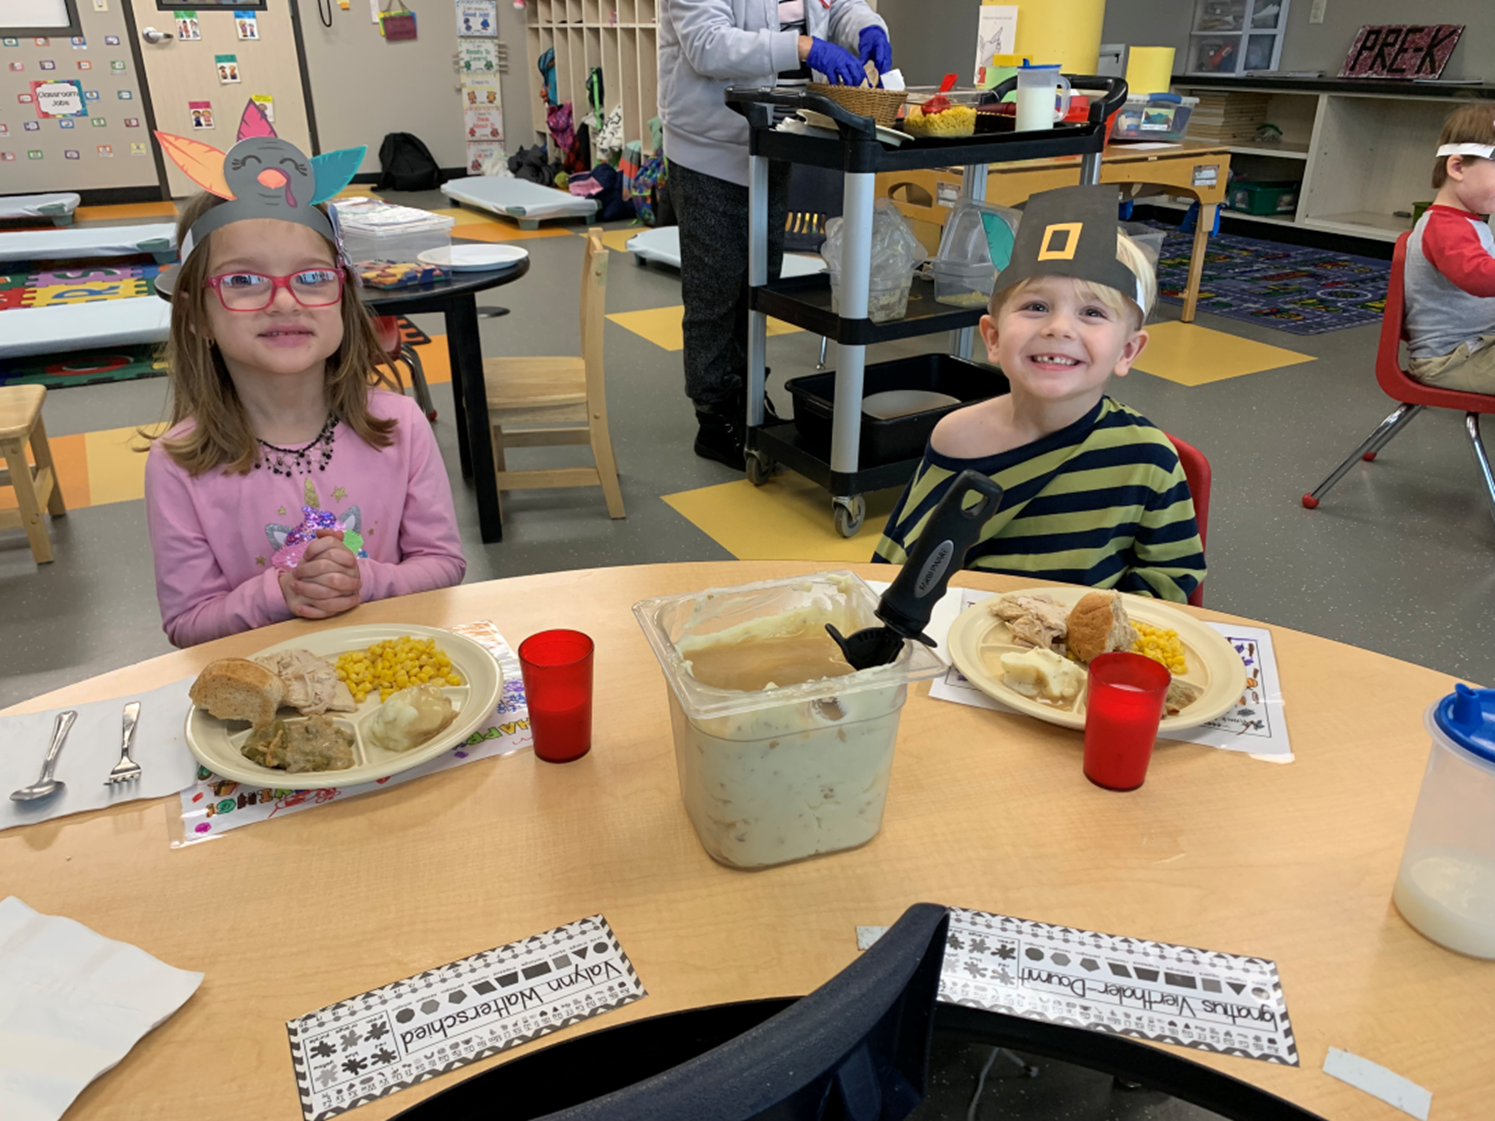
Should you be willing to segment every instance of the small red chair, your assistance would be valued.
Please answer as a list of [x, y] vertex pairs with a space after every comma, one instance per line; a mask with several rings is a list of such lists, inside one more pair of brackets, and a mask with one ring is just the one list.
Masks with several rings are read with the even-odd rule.
[[[1212, 472], [1209, 462], [1202, 452], [1179, 438], [1168, 435], [1176, 450], [1192, 496], [1201, 546], [1205, 546], [1206, 541], [1212, 479]], [[1201, 583], [1195, 587], [1188, 597], [1188, 604], [1198, 607], [1203, 605], [1203, 588]]]
[[[399, 328], [398, 316], [372, 316], [371, 321], [379, 346], [393, 363], [403, 362], [410, 371], [412, 386], [419, 406], [430, 421], [434, 422], [438, 417], [431, 398], [420, 357], [414, 348], [405, 344]], [[397, 379], [399, 370], [394, 369]]]
[[1317, 509], [1322, 498], [1351, 468], [1357, 460], [1371, 461], [1410, 420], [1427, 406], [1465, 411], [1465, 430], [1495, 513], [1495, 477], [1480, 434], [1480, 414], [1495, 414], [1495, 395], [1461, 392], [1427, 386], [1411, 378], [1401, 366], [1400, 345], [1404, 337], [1404, 280], [1406, 249], [1411, 233], [1403, 233], [1396, 242], [1375, 368], [1377, 381], [1383, 391], [1400, 404], [1372, 433], [1318, 488], [1302, 497], [1302, 504], [1309, 509]]

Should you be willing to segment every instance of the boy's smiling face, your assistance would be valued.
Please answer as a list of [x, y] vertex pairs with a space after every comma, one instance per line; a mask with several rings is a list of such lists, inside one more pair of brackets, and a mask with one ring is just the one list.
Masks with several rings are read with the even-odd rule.
[[1125, 376], [1149, 339], [1147, 333], [1134, 325], [1135, 312], [1120, 314], [1104, 302], [1088, 297], [1080, 283], [1069, 277], [1043, 276], [1033, 279], [1002, 304], [999, 317], [984, 316], [979, 323], [989, 360], [1001, 367], [1016, 391], [1047, 402], [1069, 401], [1087, 397], [1099, 400], [1110, 375]]

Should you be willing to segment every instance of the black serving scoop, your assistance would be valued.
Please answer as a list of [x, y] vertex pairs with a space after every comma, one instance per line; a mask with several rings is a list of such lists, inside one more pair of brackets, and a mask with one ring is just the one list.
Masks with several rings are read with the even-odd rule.
[[[935, 642], [924, 633], [935, 603], [944, 595], [951, 575], [962, 568], [967, 552], [976, 542], [982, 526], [997, 512], [1004, 491], [989, 477], [972, 470], [963, 470], [937, 504], [897, 577], [883, 594], [875, 613], [885, 626], [867, 628], [844, 637], [832, 623], [825, 627], [853, 669], [860, 670], [890, 663], [897, 659], [906, 638], [934, 647]], [[978, 499], [967, 506], [966, 499], [974, 494]]]

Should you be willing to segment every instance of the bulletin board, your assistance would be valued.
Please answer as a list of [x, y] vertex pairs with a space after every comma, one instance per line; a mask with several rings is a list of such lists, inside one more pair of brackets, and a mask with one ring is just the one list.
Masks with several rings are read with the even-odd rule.
[[[122, 0], [87, 0], [80, 13], [80, 30], [73, 35], [65, 28], [25, 35], [17, 28], [0, 28], [0, 190], [3, 194], [155, 187], [159, 182], [137, 67], [125, 22]], [[8, 13], [27, 0], [0, 0], [0, 11]]]

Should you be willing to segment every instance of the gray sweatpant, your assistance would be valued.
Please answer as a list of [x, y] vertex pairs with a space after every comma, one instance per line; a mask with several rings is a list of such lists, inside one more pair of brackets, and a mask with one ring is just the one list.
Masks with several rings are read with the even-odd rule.
[[[748, 282], [748, 188], [671, 163], [669, 185], [679, 227], [682, 297], [685, 389], [698, 411], [719, 412], [739, 420], [744, 416], [747, 361]], [[768, 278], [777, 279], [781, 266], [788, 207], [789, 164], [771, 160], [769, 173]]]

